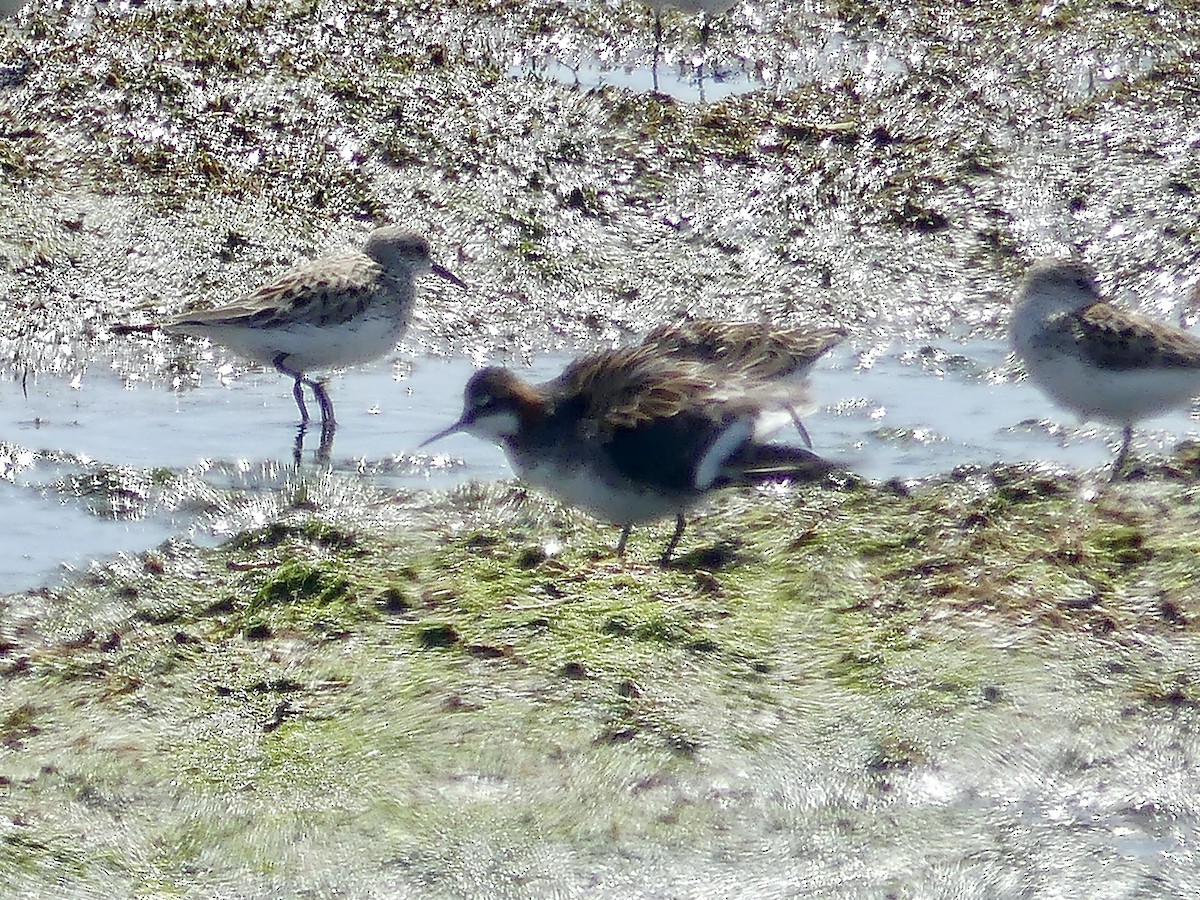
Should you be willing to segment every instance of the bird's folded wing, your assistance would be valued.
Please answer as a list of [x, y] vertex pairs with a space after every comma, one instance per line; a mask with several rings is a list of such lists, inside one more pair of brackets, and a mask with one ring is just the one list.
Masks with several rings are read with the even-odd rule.
[[180, 314], [162, 323], [169, 328], [173, 327], [237, 325], [247, 327], [272, 328], [299, 323], [323, 326], [342, 324], [360, 314], [373, 297], [381, 274], [378, 265], [365, 256], [320, 260], [301, 267], [233, 302], [219, 307]]
[[1078, 352], [1091, 364], [1110, 369], [1200, 369], [1200, 339], [1181, 331], [1132, 316], [1105, 303], [1099, 303], [1047, 323], [1041, 342], [1049, 347], [1069, 352]]

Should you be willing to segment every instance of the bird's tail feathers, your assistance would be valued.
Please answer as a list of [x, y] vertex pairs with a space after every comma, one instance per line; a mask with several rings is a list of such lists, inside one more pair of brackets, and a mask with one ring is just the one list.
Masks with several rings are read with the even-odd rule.
[[849, 474], [845, 466], [823, 458], [806, 449], [778, 444], [752, 444], [735, 460], [736, 468], [731, 481], [753, 484], [775, 481], [798, 481], [805, 482], [818, 481], [835, 474]]

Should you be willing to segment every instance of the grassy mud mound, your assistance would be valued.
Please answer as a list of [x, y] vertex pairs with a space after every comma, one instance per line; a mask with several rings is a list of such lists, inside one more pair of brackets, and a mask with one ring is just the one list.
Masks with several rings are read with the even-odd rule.
[[393, 525], [360, 526], [310, 500], [210, 551], [175, 543], [103, 566], [67, 587], [7, 597], [0, 622], [0, 879], [24, 895], [212, 896], [782, 896], [822, 890], [845, 896], [1038, 893], [1103, 882], [1123, 894], [1186, 894], [1193, 882], [1200, 713], [1195, 482], [1180, 472], [1108, 487], [1040, 470], [995, 468], [912, 485], [844, 485], [727, 496], [697, 517], [670, 569], [653, 564], [668, 527], [636, 530], [626, 563], [610, 558], [614, 532], [503, 486], [465, 490], [411, 506]]

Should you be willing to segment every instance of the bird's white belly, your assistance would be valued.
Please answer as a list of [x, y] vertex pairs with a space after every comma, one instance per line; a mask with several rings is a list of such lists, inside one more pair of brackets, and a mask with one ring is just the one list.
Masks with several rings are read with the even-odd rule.
[[522, 464], [514, 460], [514, 465], [526, 481], [545, 490], [571, 505], [583, 508], [597, 517], [616, 524], [636, 524], [654, 520], [681, 511], [691, 504], [684, 498], [643, 488], [624, 479], [610, 479], [586, 465], [565, 466], [543, 463]]
[[375, 359], [393, 350], [403, 333], [407, 321], [383, 315], [358, 318], [341, 324], [323, 326], [304, 323], [272, 328], [252, 328], [229, 325], [212, 325], [174, 328], [173, 330], [208, 338], [251, 360], [271, 366], [281, 353], [285, 355], [284, 364], [290, 369], [302, 372], [353, 365]]
[[1138, 369], [1122, 370], [1098, 368], [1069, 355], [1049, 354], [1025, 360], [1028, 371], [1044, 392], [1057, 402], [1077, 413], [1082, 419], [1094, 419], [1120, 424], [1128, 424], [1186, 404], [1192, 398], [1200, 395], [1200, 371], [1184, 369]]

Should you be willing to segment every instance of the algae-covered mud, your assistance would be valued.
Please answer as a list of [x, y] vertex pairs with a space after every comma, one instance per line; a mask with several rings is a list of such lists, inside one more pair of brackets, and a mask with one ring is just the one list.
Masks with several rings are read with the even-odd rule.
[[913, 490], [844, 484], [727, 498], [692, 524], [675, 567], [653, 565], [668, 529], [638, 530], [625, 564], [606, 558], [615, 534], [506, 488], [459, 492], [412, 507], [378, 495], [358, 498], [368, 517], [327, 514], [329, 484], [295, 482], [291, 509], [211, 552], [173, 544], [107, 565], [67, 587], [9, 598], [3, 617], [3, 878], [14, 894], [153, 896], [1194, 896], [1200, 827], [1200, 722], [1195, 481], [1181, 469], [1093, 494], [1083, 482], [1051, 473], [972, 471]]
[[[158, 897], [1041, 897], [1200, 897], [1199, 474], [1195, 445], [1144, 444], [1126, 480], [1028, 461], [958, 467], [924, 479], [853, 480], [723, 495], [696, 512], [672, 568], [654, 566], [670, 525], [635, 530], [625, 562], [610, 557], [617, 531], [506, 481], [457, 482], [458, 461], [409, 454], [377, 436], [410, 415], [430, 434], [458, 412], [426, 407], [408, 369], [431, 355], [524, 363], [626, 340], [676, 312], [847, 329], [846, 355], [866, 375], [876, 359], [911, 360], [913, 405], [955, 358], [928, 346], [1002, 339], [1014, 282], [1033, 257], [1071, 252], [1094, 262], [1117, 303], [1190, 325], [1199, 275], [1200, 9], [1189, 3], [741, 3], [701, 32], [700, 18], [666, 10], [654, 93], [654, 13], [639, 3], [33, 3], [0, 30], [0, 399], [15, 433], [0, 435], [0, 494], [11, 517], [36, 506], [47, 544], [69, 541], [68, 515], [142, 530], [138, 551], [115, 554], [101, 541], [80, 574], [0, 598], [0, 895]], [[290, 396], [241, 388], [243, 364], [202, 343], [112, 336], [110, 324], [227, 300], [301, 260], [352, 245], [383, 221], [418, 227], [469, 290], [422, 284], [414, 326], [381, 378], [337, 385], [345, 422], [329, 466], [291, 462]], [[144, 401], [97, 416], [99, 370], [202, 416], [155, 444], [172, 419]], [[960, 387], [1019, 377], [991, 361]], [[1006, 427], [1060, 428], [1021, 407]], [[40, 397], [70, 395], [44, 423]], [[830, 446], [818, 415], [808, 425], [819, 451]]]

